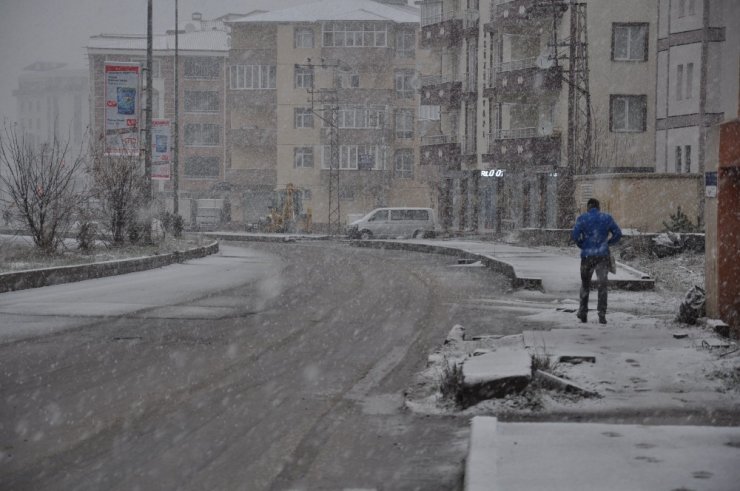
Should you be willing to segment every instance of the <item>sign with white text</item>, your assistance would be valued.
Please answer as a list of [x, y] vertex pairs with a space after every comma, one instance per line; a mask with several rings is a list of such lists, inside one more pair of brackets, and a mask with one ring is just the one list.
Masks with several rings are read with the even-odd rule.
[[105, 114], [104, 121], [105, 143], [105, 154], [110, 155], [138, 156], [139, 152], [140, 84], [141, 66], [136, 63], [129, 63], [105, 62]]
[[152, 119], [152, 171], [151, 175], [152, 179], [161, 180], [169, 180], [171, 176], [171, 129], [170, 120], [166, 119]]

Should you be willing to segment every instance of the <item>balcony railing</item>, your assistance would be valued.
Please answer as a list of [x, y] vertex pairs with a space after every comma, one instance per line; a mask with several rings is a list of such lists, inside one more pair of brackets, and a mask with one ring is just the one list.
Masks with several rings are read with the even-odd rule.
[[434, 145], [453, 144], [459, 144], [459, 139], [457, 135], [436, 135], [434, 136], [421, 136], [421, 145], [424, 146]]
[[533, 138], [541, 136], [538, 132], [538, 128], [534, 127], [529, 127], [525, 128], [503, 129], [494, 129], [491, 135], [493, 140], [511, 139], [528, 138]]
[[421, 77], [421, 86], [439, 85], [447, 83], [461, 82], [460, 81], [459, 77], [454, 75], [441, 74], [439, 75], [430, 75]]
[[434, 15], [424, 16], [421, 20], [421, 26], [424, 27], [452, 20], [462, 20], [464, 29], [475, 27], [479, 24], [480, 15], [479, 11], [474, 9], [466, 9], [466, 11], [460, 12], [453, 10]]
[[492, 66], [493, 74], [525, 69], [537, 67], [536, 60], [537, 62], [537, 57], [531, 57], [522, 59], [499, 63]]

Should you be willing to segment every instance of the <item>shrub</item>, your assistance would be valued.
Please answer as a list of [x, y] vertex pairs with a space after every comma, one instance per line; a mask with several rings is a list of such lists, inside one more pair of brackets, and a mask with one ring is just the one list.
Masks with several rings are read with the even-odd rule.
[[671, 214], [669, 222], [663, 221], [664, 231], [668, 232], [685, 233], [690, 233], [697, 232], [699, 229], [698, 225], [694, 225], [685, 213], [684, 214], [679, 205], [675, 214]]

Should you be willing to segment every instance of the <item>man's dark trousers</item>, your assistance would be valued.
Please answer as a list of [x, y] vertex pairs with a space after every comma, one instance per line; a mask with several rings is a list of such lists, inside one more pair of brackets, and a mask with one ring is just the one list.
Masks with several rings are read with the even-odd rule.
[[580, 301], [579, 316], [586, 316], [588, 311], [588, 303], [592, 276], [595, 271], [598, 283], [598, 294], [597, 309], [599, 316], [605, 316], [607, 308], [607, 279], [609, 263], [609, 256], [592, 256], [581, 258], [580, 268], [581, 278]]

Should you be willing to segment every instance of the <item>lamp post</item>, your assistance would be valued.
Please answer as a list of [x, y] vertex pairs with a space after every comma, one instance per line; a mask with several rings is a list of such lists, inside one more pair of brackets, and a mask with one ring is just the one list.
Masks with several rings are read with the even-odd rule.
[[153, 0], [148, 0], [147, 7], [147, 44], [146, 67], [146, 92], [145, 125], [144, 160], [144, 178], [146, 189], [144, 195], [145, 204], [147, 209], [147, 216], [144, 234], [144, 241], [150, 243], [152, 239], [151, 227], [152, 223], [150, 209], [152, 198], [152, 95], [153, 73], [152, 75], [153, 55], [153, 37], [152, 10]]
[[173, 211], [176, 216], [179, 214], [179, 57], [178, 43], [179, 31], [178, 0], [175, 0], [175, 44], [174, 67], [174, 150], [172, 171], [173, 175]]

